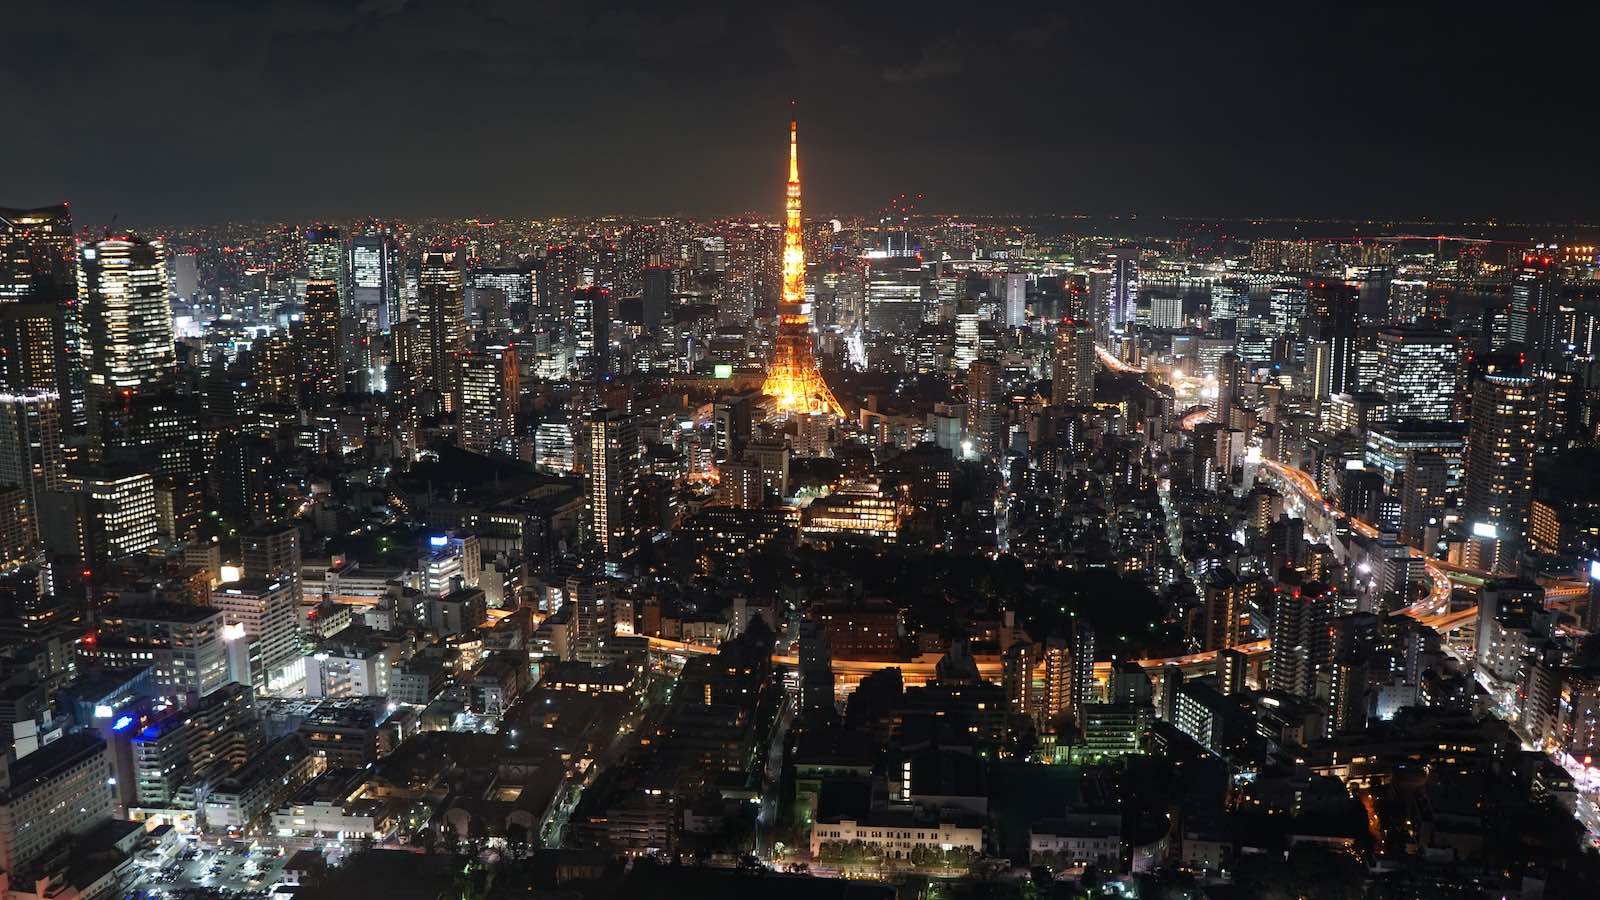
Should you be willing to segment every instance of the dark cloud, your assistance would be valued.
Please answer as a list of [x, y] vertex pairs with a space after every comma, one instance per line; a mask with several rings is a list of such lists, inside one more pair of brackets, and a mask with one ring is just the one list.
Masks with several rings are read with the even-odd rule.
[[433, 213], [727, 212], [776, 209], [787, 100], [801, 109], [810, 209], [842, 213], [871, 210], [899, 191], [924, 192], [929, 208], [1006, 211], [1578, 217], [1594, 211], [1600, 193], [1589, 170], [1597, 127], [1583, 110], [1593, 10], [1555, 27], [1516, 28], [1458, 5], [1266, 4], [931, 2], [922, 4], [645, 2], [623, 3], [510, 0], [172, 0], [158, 4], [89, 2], [11, 4], [0, 69], [2, 204], [72, 200], [82, 217], [146, 221]]

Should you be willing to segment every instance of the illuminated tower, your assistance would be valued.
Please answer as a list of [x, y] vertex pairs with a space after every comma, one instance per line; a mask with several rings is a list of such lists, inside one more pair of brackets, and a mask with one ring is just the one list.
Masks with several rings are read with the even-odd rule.
[[804, 295], [805, 262], [802, 237], [801, 190], [799, 177], [796, 122], [791, 121], [789, 173], [786, 190], [786, 217], [782, 253], [782, 294], [779, 310], [779, 329], [772, 358], [762, 390], [775, 400], [773, 411], [778, 416], [798, 414], [829, 414], [842, 417], [843, 411], [818, 369], [813, 352], [810, 328], [810, 306]]

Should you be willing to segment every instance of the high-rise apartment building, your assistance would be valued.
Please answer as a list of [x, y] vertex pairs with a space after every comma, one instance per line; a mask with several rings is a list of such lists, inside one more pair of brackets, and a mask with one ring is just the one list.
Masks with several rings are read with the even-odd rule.
[[292, 581], [298, 604], [302, 591], [302, 558], [299, 529], [290, 521], [264, 524], [250, 529], [240, 535], [240, 545], [242, 570], [245, 577]]
[[1096, 359], [1093, 330], [1088, 323], [1066, 318], [1057, 325], [1054, 344], [1055, 354], [1052, 369], [1052, 402], [1058, 405], [1085, 405], [1093, 402], [1095, 394], [1094, 378]]
[[1322, 585], [1313, 583], [1304, 586], [1278, 585], [1272, 598], [1271, 649], [1267, 678], [1268, 688], [1310, 699], [1315, 695], [1317, 676], [1331, 661], [1332, 648], [1329, 633], [1334, 614], [1333, 597]]
[[994, 456], [1003, 451], [1004, 404], [999, 381], [998, 362], [989, 358], [976, 359], [968, 368], [966, 375], [967, 405], [967, 439], [971, 444], [971, 452], [981, 456]]
[[1481, 376], [1473, 386], [1466, 456], [1462, 520], [1474, 538], [1510, 542], [1511, 547], [1520, 546], [1528, 526], [1540, 404], [1536, 379], [1524, 375], [1494, 374]]
[[640, 547], [642, 531], [638, 506], [640, 498], [640, 443], [636, 419], [630, 414], [616, 410], [598, 409], [591, 413], [586, 424], [589, 432], [588, 481], [588, 521], [590, 539], [597, 544], [609, 571], [617, 571], [635, 557]]

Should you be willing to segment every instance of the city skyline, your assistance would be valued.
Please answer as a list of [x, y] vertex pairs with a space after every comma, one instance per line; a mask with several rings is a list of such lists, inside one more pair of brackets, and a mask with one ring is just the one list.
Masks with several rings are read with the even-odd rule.
[[527, 900], [829, 900], [1592, 900], [1600, 877], [1600, 225], [1521, 221], [1590, 211], [1587, 105], [1550, 80], [1588, 57], [1581, 17], [1488, 22], [1455, 7], [1262, 4], [776, 6], [416, 0], [172, 1], [156, 8], [89, 1], [18, 11], [0, 64], [0, 220], [0, 891], [6, 900]]

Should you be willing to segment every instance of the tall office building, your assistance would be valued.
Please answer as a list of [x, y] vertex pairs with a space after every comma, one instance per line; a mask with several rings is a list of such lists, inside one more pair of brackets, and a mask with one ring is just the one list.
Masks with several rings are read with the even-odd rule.
[[86, 413], [92, 431], [98, 433], [98, 411], [117, 397], [125, 397], [155, 388], [166, 380], [176, 361], [163, 246], [126, 233], [84, 244], [79, 252], [78, 295], [81, 300], [82, 339], [79, 343], [79, 357], [84, 374]]
[[153, 477], [148, 472], [126, 471], [104, 467], [94, 467], [81, 472], [70, 473], [62, 478], [63, 490], [47, 492], [41, 499], [41, 523], [48, 530], [47, 541], [53, 551], [75, 556], [89, 566], [125, 559], [145, 552], [157, 542], [158, 520]]
[[516, 436], [516, 420], [519, 398], [519, 380], [516, 351], [501, 345], [482, 349], [465, 351], [459, 356], [458, 388], [459, 392], [458, 415], [459, 428], [458, 443], [466, 449], [485, 454], [498, 450], [510, 452], [509, 444]]
[[344, 367], [342, 359], [344, 348], [344, 320], [340, 312], [341, 302], [336, 281], [317, 277], [307, 282], [301, 329], [304, 381], [309, 395], [316, 400], [329, 400], [344, 390]]
[[1455, 400], [1457, 374], [1459, 370], [1458, 348], [1454, 337], [1449, 332], [1421, 325], [1394, 325], [1380, 330], [1377, 335], [1377, 368], [1374, 390], [1385, 398], [1385, 418], [1445, 421], [1451, 418]]
[[[0, 391], [15, 392], [34, 390], [54, 392], [70, 401], [72, 388], [71, 373], [76, 370], [76, 361], [66, 358], [65, 309], [57, 303], [34, 301], [7, 302], [0, 299]], [[65, 411], [70, 421], [70, 407]]]
[[32, 511], [29, 520], [33, 539], [39, 538], [36, 519], [42, 492], [61, 490], [65, 473], [60, 422], [61, 413], [59, 396], [52, 392], [29, 391], [15, 394], [0, 394], [0, 485], [14, 485], [22, 489], [28, 509]]
[[1217, 370], [1218, 393], [1214, 418], [1224, 428], [1229, 427], [1233, 408], [1239, 403], [1241, 382], [1243, 377], [1241, 356], [1230, 350], [1221, 355], [1218, 361]]
[[1166, 330], [1182, 329], [1185, 321], [1182, 296], [1172, 291], [1161, 291], [1152, 294], [1150, 298], [1150, 324], [1152, 328]]
[[1057, 326], [1054, 345], [1055, 353], [1052, 371], [1052, 402], [1058, 405], [1081, 405], [1093, 403], [1095, 394], [1094, 378], [1096, 359], [1092, 327], [1087, 323], [1072, 319], [1063, 319]]
[[1311, 321], [1310, 336], [1326, 346], [1329, 388], [1331, 394], [1348, 393], [1360, 390], [1363, 384], [1358, 339], [1360, 291], [1356, 285], [1330, 280], [1313, 280], [1304, 285], [1305, 314]]
[[436, 391], [449, 403], [453, 403], [454, 393], [455, 355], [465, 347], [465, 317], [463, 275], [455, 250], [437, 248], [425, 252], [422, 257], [416, 313], [419, 325], [419, 336], [417, 360], [421, 383], [418, 387]]
[[590, 414], [587, 424], [589, 432], [588, 487], [588, 520], [590, 537], [598, 546], [609, 572], [618, 572], [637, 555], [640, 548], [642, 530], [639, 516], [641, 448], [636, 420], [631, 414], [610, 409], [598, 409]]
[[1539, 401], [1536, 379], [1525, 375], [1485, 374], [1473, 386], [1466, 457], [1462, 520], [1475, 539], [1506, 542], [1512, 547], [1520, 547], [1527, 531], [1531, 500], [1534, 459], [1538, 431]]
[[305, 231], [307, 272], [308, 279], [331, 281], [336, 285], [340, 315], [350, 314], [350, 273], [345, 242], [341, 231], [334, 227], [319, 225]]
[[0, 208], [0, 354], [6, 355], [0, 373], [10, 391], [28, 388], [56, 390], [63, 400], [63, 424], [70, 430], [80, 429], [84, 421], [83, 382], [78, 344], [81, 328], [74, 242], [70, 212], [66, 204], [33, 209]]
[[610, 291], [602, 287], [591, 285], [576, 292], [573, 299], [575, 338], [575, 364], [581, 373], [600, 378], [611, 371], [610, 334], [612, 315]]
[[1272, 286], [1269, 294], [1269, 314], [1268, 333], [1275, 339], [1293, 338], [1300, 334], [1302, 320], [1307, 317], [1309, 303], [1308, 288], [1306, 284], [1296, 282], [1279, 284]]
[[1535, 374], [1546, 371], [1565, 371], [1560, 334], [1561, 318], [1558, 307], [1562, 289], [1562, 282], [1558, 254], [1555, 248], [1541, 246], [1524, 254], [1513, 275], [1506, 336], [1510, 342], [1521, 346], [1526, 355], [1529, 371]]
[[353, 313], [368, 333], [387, 333], [397, 312], [399, 275], [393, 239], [388, 226], [374, 226], [351, 239], [351, 288]]
[[1022, 273], [1005, 273], [1003, 284], [1003, 301], [1004, 323], [1007, 328], [1020, 328], [1026, 326], [1026, 275]]
[[657, 260], [643, 267], [643, 286], [641, 298], [643, 326], [647, 333], [654, 334], [660, 330], [669, 307], [671, 296], [673, 272], [671, 267]]
[[1108, 303], [1112, 326], [1118, 330], [1131, 328], [1136, 314], [1140, 280], [1137, 248], [1125, 248], [1115, 252], [1109, 259], [1110, 273], [1108, 288]]

